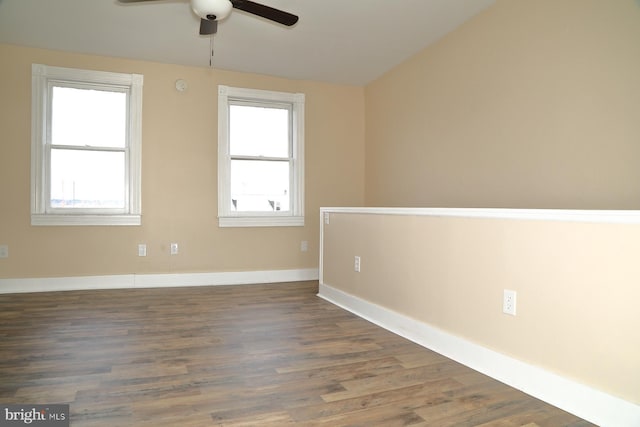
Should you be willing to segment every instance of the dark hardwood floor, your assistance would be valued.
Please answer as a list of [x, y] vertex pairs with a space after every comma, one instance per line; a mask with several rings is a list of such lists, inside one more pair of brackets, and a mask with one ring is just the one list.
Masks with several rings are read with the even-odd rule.
[[588, 426], [588, 423], [371, 324], [317, 297], [317, 282], [283, 284], [184, 288], [110, 290], [0, 295], [0, 404], [70, 403], [71, 426], [261, 426], [265, 425], [382, 426]]

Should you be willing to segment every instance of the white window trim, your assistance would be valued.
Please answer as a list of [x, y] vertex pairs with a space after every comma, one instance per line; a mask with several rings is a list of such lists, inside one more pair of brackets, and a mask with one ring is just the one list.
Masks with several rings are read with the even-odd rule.
[[[220, 227], [260, 227], [283, 226], [304, 226], [304, 113], [305, 95], [300, 93], [290, 93], [241, 88], [219, 85], [218, 90], [218, 218]], [[284, 102], [291, 103], [293, 128], [292, 133], [293, 142], [292, 147], [293, 167], [294, 171], [291, 191], [293, 196], [291, 210], [287, 212], [267, 212], [263, 213], [253, 212], [246, 213], [233, 211], [229, 208], [231, 204], [230, 183], [229, 122], [228, 108], [229, 98], [245, 100]]]
[[[39, 64], [32, 64], [31, 174], [31, 225], [127, 225], [136, 226], [141, 224], [141, 140], [142, 96], [143, 76], [138, 74], [127, 74], [56, 67]], [[97, 210], [77, 211], [67, 213], [55, 212], [47, 212], [46, 194], [49, 183], [46, 172], [46, 151], [47, 135], [46, 128], [49, 114], [48, 85], [51, 80], [99, 84], [110, 86], [128, 87], [130, 94], [129, 98], [128, 149], [128, 185], [127, 190], [128, 212], [115, 214], [99, 212]]]

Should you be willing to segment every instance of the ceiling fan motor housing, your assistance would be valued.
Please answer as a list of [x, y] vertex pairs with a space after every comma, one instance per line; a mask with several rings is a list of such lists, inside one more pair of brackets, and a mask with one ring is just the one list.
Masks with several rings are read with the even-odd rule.
[[232, 9], [232, 3], [228, 0], [191, 0], [191, 5], [193, 10], [200, 18], [210, 20], [221, 20], [227, 17], [230, 13]]

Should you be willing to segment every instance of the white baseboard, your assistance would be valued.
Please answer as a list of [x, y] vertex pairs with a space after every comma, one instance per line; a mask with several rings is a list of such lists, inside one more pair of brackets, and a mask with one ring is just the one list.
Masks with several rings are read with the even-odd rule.
[[448, 333], [444, 331], [337, 289], [326, 284], [320, 283], [318, 296], [359, 316], [373, 323], [412, 341], [526, 393], [595, 424], [605, 427], [640, 426], [640, 406], [560, 376], [535, 366], [527, 364]]
[[257, 271], [194, 273], [144, 274], [138, 274], [48, 278], [32, 278], [0, 279], [0, 294], [13, 293], [42, 292], [80, 290], [139, 288], [170, 287], [207, 286], [270, 283], [318, 280], [318, 269], [311, 269], [275, 270]]

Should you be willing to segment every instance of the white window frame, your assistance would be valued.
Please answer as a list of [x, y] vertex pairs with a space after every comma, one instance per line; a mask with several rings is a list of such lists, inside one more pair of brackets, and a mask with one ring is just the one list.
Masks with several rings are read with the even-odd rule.
[[[143, 76], [138, 74], [129, 74], [56, 67], [39, 64], [32, 64], [32, 75], [31, 202], [31, 225], [141, 225], [141, 154], [142, 96]], [[76, 208], [56, 209], [50, 207], [50, 152], [51, 98], [52, 88], [55, 84], [81, 88], [100, 87], [128, 93], [128, 118], [125, 150], [125, 209], [106, 209]]]
[[[304, 226], [304, 115], [305, 95], [301, 93], [290, 93], [241, 88], [219, 85], [218, 90], [218, 218], [220, 227], [259, 227], [282, 226]], [[284, 103], [290, 105], [292, 114], [291, 120], [292, 124], [291, 134], [292, 142], [290, 185], [291, 193], [291, 203], [290, 210], [285, 212], [278, 211], [268, 212], [240, 212], [231, 210], [231, 188], [230, 177], [231, 161], [229, 139], [229, 109], [230, 101], [253, 102], [262, 105], [271, 103], [275, 106]]]

